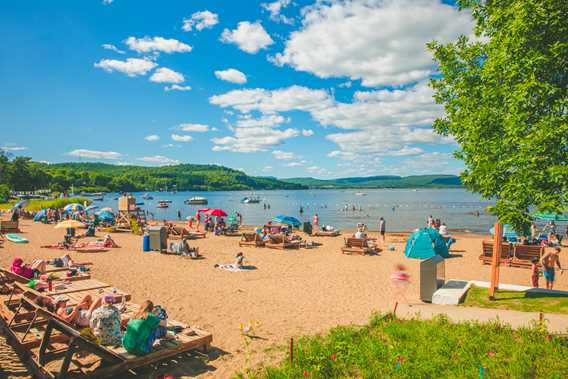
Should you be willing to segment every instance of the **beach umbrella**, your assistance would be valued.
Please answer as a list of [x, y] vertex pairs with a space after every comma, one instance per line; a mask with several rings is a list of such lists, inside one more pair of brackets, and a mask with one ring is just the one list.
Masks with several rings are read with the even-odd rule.
[[113, 213], [106, 211], [100, 211], [102, 212], [98, 212], [95, 214], [97, 218], [101, 221], [109, 222], [113, 222], [115, 220], [115, 216]]
[[57, 229], [76, 228], [84, 228], [85, 226], [86, 225], [76, 220], [66, 220], [59, 223], [54, 227]]
[[34, 222], [38, 222], [39, 221], [44, 217], [46, 216], [46, 209], [42, 209], [36, 213], [34, 217]]
[[556, 213], [552, 213], [540, 212], [532, 215], [533, 218], [538, 221], [559, 221], [563, 222], [564, 221], [568, 221], [568, 216], [562, 214]]
[[81, 211], [85, 209], [84, 206], [78, 203], [71, 203], [73, 204], [69, 204], [63, 208], [65, 212], [74, 212]]
[[101, 212], [111, 212], [112, 214], [113, 210], [111, 207], [103, 207], [105, 208], [101, 208], [100, 211]]
[[211, 216], [219, 217], [223, 217], [227, 216], [227, 213], [221, 209], [210, 209], [203, 213], [205, 213]]
[[198, 212], [200, 212], [205, 213], [210, 211], [212, 209], [210, 208], [201, 208], [203, 209], [199, 209]]
[[100, 208], [96, 205], [91, 205], [89, 206], [84, 210], [87, 212]]
[[274, 222], [293, 226], [294, 227], [298, 227], [302, 224], [299, 220], [294, 217], [283, 215], [278, 215], [271, 220]]
[[15, 204], [12, 208], [12, 210], [24, 208], [28, 203], [28, 201], [27, 200], [23, 200]]
[[[518, 236], [517, 232], [513, 230], [512, 226], [511, 226], [508, 224], [504, 224], [503, 227], [503, 237], [505, 237], [508, 239], [518, 238]], [[493, 226], [490, 230], [491, 235], [494, 235], [494, 228]]]

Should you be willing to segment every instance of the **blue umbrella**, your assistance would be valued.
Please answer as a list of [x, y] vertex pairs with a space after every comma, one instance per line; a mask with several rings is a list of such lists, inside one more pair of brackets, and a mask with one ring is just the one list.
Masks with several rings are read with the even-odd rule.
[[46, 209], [41, 209], [43, 210], [38, 211], [34, 217], [34, 222], [38, 222], [39, 221], [44, 217], [46, 216]]
[[74, 212], [81, 211], [85, 209], [84, 206], [78, 203], [71, 203], [73, 204], [68, 204], [68, 205], [64, 207], [64, 211], [67, 212]]
[[105, 221], [112, 221], [115, 219], [115, 215], [111, 212], [107, 211], [101, 211], [96, 213], [96, 217], [100, 220]]
[[[505, 237], [510, 240], [511, 239], [518, 238], [518, 233], [511, 228], [513, 227], [508, 224], [504, 224], [503, 227], [503, 237]], [[494, 235], [494, 228], [493, 226], [490, 230], [491, 235]]]
[[99, 208], [99, 206], [95, 205], [92, 205], [88, 206], [85, 210], [86, 212], [90, 212], [88, 211], [94, 210]]
[[28, 201], [27, 200], [23, 200], [15, 204], [12, 208], [12, 210], [13, 210], [25, 207], [28, 203]]
[[272, 219], [273, 222], [290, 225], [294, 227], [299, 227], [302, 223], [297, 219], [293, 217], [289, 216], [282, 215], [278, 215]]

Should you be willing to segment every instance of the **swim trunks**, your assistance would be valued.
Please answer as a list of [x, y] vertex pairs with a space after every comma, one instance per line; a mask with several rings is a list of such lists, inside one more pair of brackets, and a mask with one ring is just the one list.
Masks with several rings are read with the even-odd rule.
[[553, 268], [546, 268], [544, 271], [544, 277], [547, 281], [552, 282], [554, 282], [555, 278], [555, 269]]

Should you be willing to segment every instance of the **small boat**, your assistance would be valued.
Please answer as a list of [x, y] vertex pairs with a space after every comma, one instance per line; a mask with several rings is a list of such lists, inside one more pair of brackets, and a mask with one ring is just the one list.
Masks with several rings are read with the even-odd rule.
[[144, 205], [144, 202], [136, 202], [135, 204], [136, 206], [140, 206]]
[[14, 243], [28, 243], [28, 240], [25, 238], [20, 236], [20, 235], [12, 233], [9, 233], [5, 235], [5, 238], [9, 241], [13, 242]]
[[185, 204], [195, 205], [199, 205], [208, 204], [208, 202], [207, 198], [198, 196], [194, 197], [193, 197], [184, 201]]
[[171, 204], [172, 202], [172, 200], [159, 200], [160, 203]]
[[355, 195], [358, 196], [366, 196], [367, 194], [363, 192], [356, 192]]
[[102, 201], [105, 199], [102, 197], [97, 197], [92, 199], [94, 201]]
[[153, 200], [153, 196], [152, 196], [148, 193], [144, 194], [142, 197], [142, 199], [147, 200]]
[[246, 204], [255, 204], [260, 203], [261, 200], [260, 197], [256, 196], [252, 196], [248, 197], [248, 196], [241, 199], [241, 203]]
[[169, 206], [170, 205], [166, 202], [162, 201], [160, 201], [157, 206], [157, 208], [168, 208]]

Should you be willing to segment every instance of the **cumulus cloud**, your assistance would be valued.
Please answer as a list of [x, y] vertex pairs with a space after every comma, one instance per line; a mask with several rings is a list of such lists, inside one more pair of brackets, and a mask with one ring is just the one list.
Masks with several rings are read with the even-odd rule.
[[270, 19], [276, 22], [280, 22], [288, 24], [293, 24], [294, 20], [285, 16], [281, 14], [282, 9], [290, 5], [292, 0], [277, 0], [275, 1], [261, 4], [262, 8], [266, 10], [270, 13]]
[[265, 151], [270, 147], [279, 145], [287, 139], [295, 137], [299, 135], [298, 130], [292, 128], [281, 130], [265, 127], [252, 127], [248, 128], [234, 128], [234, 136], [229, 136], [211, 139], [214, 144], [213, 151], [228, 151], [244, 153], [248, 153], [261, 151]]
[[182, 131], [187, 132], [205, 132], [209, 131], [209, 126], [204, 124], [192, 123], [183, 123], [179, 125], [179, 129]]
[[183, 21], [182, 29], [187, 32], [191, 31], [194, 28], [199, 31], [207, 28], [211, 28], [215, 25], [219, 23], [219, 18], [217, 14], [207, 10], [203, 10], [205, 11], [194, 12], [190, 18], [185, 18]]
[[28, 148], [24, 146], [21, 146], [13, 144], [7, 144], [5, 145], [0, 147], [0, 151], [9, 152], [16, 152], [28, 150]]
[[280, 150], [275, 150], [271, 152], [273, 153], [272, 154], [275, 159], [282, 160], [296, 160], [300, 158], [293, 152], [288, 152]]
[[231, 68], [224, 70], [219, 70], [214, 72], [216, 77], [219, 79], [230, 82], [238, 84], [243, 84], [247, 82], [247, 78], [245, 74], [238, 70]]
[[115, 45], [111, 44], [103, 44], [100, 46], [104, 49], [113, 51], [120, 54], [124, 54], [126, 53], [122, 50], [118, 49]]
[[193, 139], [192, 136], [186, 135], [171, 134], [171, 139], [177, 142], [189, 142]]
[[96, 159], [117, 160], [122, 158], [123, 154], [117, 152], [111, 151], [102, 151], [82, 149], [77, 149], [69, 152], [68, 153], [69, 156], [77, 157], [81, 158]]
[[246, 114], [239, 117], [236, 123], [238, 127], [274, 127], [290, 121], [290, 120], [280, 115], [276, 114], [271, 114], [263, 115], [258, 118], [253, 118], [250, 114]]
[[184, 82], [185, 78], [184, 78], [183, 74], [164, 67], [161, 67], [154, 71], [149, 80], [153, 82], [160, 83], [171, 83], [178, 84]]
[[154, 62], [147, 59], [129, 58], [124, 61], [117, 60], [111, 59], [104, 59], [94, 64], [94, 67], [103, 69], [108, 72], [120, 72], [132, 77], [148, 74], [147, 73], [158, 65]]
[[168, 86], [164, 87], [164, 89], [166, 92], [175, 91], [188, 91], [192, 89], [192, 87], [190, 86], [184, 86], [176, 84], [175, 84]]
[[139, 160], [147, 163], [161, 165], [175, 165], [180, 163], [180, 161], [163, 156], [159, 155], [154, 155], [156, 156], [147, 156], [137, 159]]
[[233, 30], [224, 29], [220, 40], [225, 43], [232, 44], [236, 44], [241, 50], [251, 54], [256, 54], [259, 50], [264, 49], [274, 43], [274, 42], [270, 36], [259, 22], [252, 23], [247, 21], [238, 22], [237, 28]]
[[314, 131], [310, 129], [303, 129], [302, 131], [302, 135], [306, 137], [312, 136], [314, 135]]
[[472, 31], [473, 20], [467, 11], [458, 12], [457, 8], [437, 0], [334, 0], [318, 2], [303, 12], [302, 27], [291, 34], [282, 53], [276, 55], [274, 61], [280, 65], [288, 65], [297, 70], [312, 73], [322, 78], [339, 77], [348, 77], [353, 80], [361, 79], [364, 86], [397, 85], [418, 81], [428, 78], [434, 69], [432, 58], [424, 45], [433, 40], [448, 42], [454, 40], [461, 34], [469, 35]]
[[310, 166], [305, 168], [306, 171], [311, 174], [317, 174], [315, 175], [325, 176], [330, 174], [329, 170], [313, 165], [315, 166]]
[[175, 39], [168, 39], [161, 37], [149, 37], [148, 36], [141, 38], [129, 37], [125, 40], [125, 44], [132, 50], [141, 53], [163, 52], [168, 54], [175, 53], [184, 53], [192, 51], [192, 47]]
[[283, 166], [288, 167], [294, 168], [295, 167], [300, 167], [304, 166], [304, 163], [301, 161], [297, 162], [291, 162], [287, 163]]
[[158, 135], [154, 134], [146, 136], [143, 138], [147, 141], [149, 141], [151, 142], [160, 140], [160, 137]]

